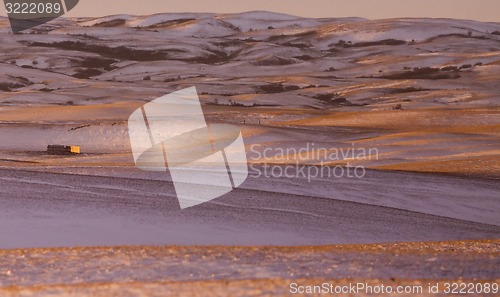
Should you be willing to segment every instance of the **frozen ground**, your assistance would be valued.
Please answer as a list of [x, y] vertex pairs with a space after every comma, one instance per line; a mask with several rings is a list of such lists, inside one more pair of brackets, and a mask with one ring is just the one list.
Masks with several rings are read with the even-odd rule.
[[404, 241], [426, 241], [500, 238], [500, 222], [498, 218], [500, 189], [495, 181], [399, 173], [371, 172], [361, 180], [342, 179], [320, 180], [310, 183], [303, 179], [270, 179], [253, 175], [238, 189], [213, 201], [191, 209], [180, 210], [172, 185], [165, 176], [147, 177], [118, 177], [53, 173], [2, 169], [0, 180], [1, 194], [0, 223], [0, 248], [114, 245], [313, 245], [341, 243], [374, 243]]
[[[451, 296], [443, 293], [445, 282], [498, 283], [500, 279], [498, 246], [499, 240], [361, 245], [342, 245], [315, 247], [111, 247], [57, 249], [28, 249], [0, 251], [0, 294], [7, 297], [22, 296], [170, 296], [290, 296], [290, 286], [292, 282], [302, 285], [320, 285], [326, 282], [336, 286], [360, 283], [389, 286], [422, 286], [422, 293], [413, 293], [408, 296]], [[335, 296], [386, 296], [387, 294], [369, 294], [361, 291], [357, 294], [335, 294]], [[429, 294], [427, 290], [429, 284], [439, 284], [440, 294]], [[473, 296], [495, 296], [491, 294], [467, 294]]]

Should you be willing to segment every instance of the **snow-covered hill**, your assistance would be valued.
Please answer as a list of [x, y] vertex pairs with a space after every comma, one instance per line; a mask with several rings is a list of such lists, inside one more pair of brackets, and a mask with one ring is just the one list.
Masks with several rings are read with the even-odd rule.
[[[268, 12], [255, 11], [237, 14], [166, 13], [149, 16], [118, 15], [96, 18], [59, 19], [19, 35], [10, 34], [6, 18], [0, 19], [1, 50], [4, 73], [0, 78], [1, 89], [6, 93], [0, 93], [0, 101], [11, 105], [17, 102], [42, 103], [60, 103], [58, 94], [64, 93], [65, 97], [76, 104], [89, 104], [87, 93], [92, 97], [91, 103], [102, 101], [119, 101], [133, 99], [121, 93], [110, 93], [108, 85], [118, 85], [151, 90], [142, 99], [186, 86], [197, 85], [203, 94], [203, 100], [244, 104], [268, 104], [327, 109], [338, 106], [333, 102], [335, 96], [346, 98], [351, 106], [360, 105], [378, 108], [401, 100], [405, 105], [434, 106], [436, 100], [426, 100], [433, 92], [462, 89], [474, 95], [471, 100], [465, 100], [467, 104], [496, 104], [494, 98], [500, 91], [489, 82], [500, 73], [500, 24], [448, 19], [406, 19], [370, 20], [355, 18], [310, 19]], [[465, 103], [452, 93], [439, 96], [447, 102]], [[88, 92], [82, 93], [78, 88], [86, 85]], [[29, 94], [19, 90], [31, 90]]]
[[[0, 19], [0, 132], [12, 139], [0, 144], [0, 150], [40, 150], [53, 141], [85, 144], [86, 151], [103, 152], [127, 152], [126, 121], [130, 113], [145, 102], [182, 88], [197, 86], [208, 120], [243, 124], [248, 142], [295, 146], [301, 141], [312, 141], [311, 129], [326, 146], [338, 146], [337, 137], [383, 148], [385, 158], [369, 166], [388, 166], [426, 161], [467, 162], [484, 162], [471, 171], [487, 174], [499, 171], [493, 161], [499, 152], [494, 146], [498, 141], [500, 78], [500, 24], [450, 19], [407, 19], [368, 20], [360, 18], [332, 18], [314, 19], [258, 11], [236, 14], [184, 13], [143, 16], [119, 15], [96, 18], [58, 19], [21, 34], [11, 35], [7, 18]], [[318, 131], [331, 128], [354, 129], [336, 136], [319, 136]], [[441, 170], [464, 171], [462, 163], [441, 163]], [[299, 126], [308, 128], [292, 133], [277, 127]], [[418, 164], [425, 171], [435, 171], [438, 165]], [[269, 125], [269, 128], [247, 128], [255, 124]], [[37, 136], [21, 138], [14, 137], [22, 133]], [[47, 130], [47, 124], [56, 125]]]

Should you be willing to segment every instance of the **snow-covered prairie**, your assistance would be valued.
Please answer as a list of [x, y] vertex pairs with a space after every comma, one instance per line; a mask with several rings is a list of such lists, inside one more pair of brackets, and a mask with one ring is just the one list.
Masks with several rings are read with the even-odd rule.
[[[6, 141], [0, 142], [1, 153], [13, 151], [41, 151], [50, 142], [71, 142], [92, 153], [129, 153], [125, 123], [129, 114], [144, 103], [170, 92], [195, 85], [199, 91], [208, 120], [238, 123], [250, 138], [250, 144], [265, 141], [268, 146], [296, 146], [319, 139], [326, 146], [344, 146], [354, 142], [360, 145], [380, 148], [381, 160], [366, 165], [374, 168], [498, 176], [499, 126], [500, 24], [448, 19], [409, 19], [367, 20], [359, 18], [310, 19], [266, 12], [249, 12], [238, 14], [160, 14], [149, 16], [117, 15], [97, 18], [59, 19], [22, 34], [10, 34], [7, 19], [0, 19], [1, 50], [0, 63], [0, 131]], [[30, 137], [17, 138], [19, 133]], [[470, 162], [482, 165], [467, 166]]]
[[[497, 268], [499, 264], [497, 248], [500, 240], [354, 245], [339, 245], [308, 247], [225, 247], [218, 246], [186, 247], [100, 247], [8, 250], [0, 251], [0, 267], [9, 267], [0, 271], [0, 294], [5, 297], [30, 296], [94, 296], [102, 297], [143, 296], [227, 296], [290, 296], [290, 283], [310, 286], [330, 283], [335, 286], [348, 286], [357, 282], [374, 286], [422, 286], [422, 292], [410, 295], [418, 297], [430, 296], [426, 291], [429, 283], [444, 288], [446, 283], [455, 282], [489, 284], [498, 283], [500, 273]], [[360, 291], [355, 296], [375, 296], [371, 292]], [[334, 294], [338, 296], [349, 296], [346, 294]]]
[[[0, 164], [4, 169], [16, 169], [128, 177], [133, 167], [126, 122], [129, 115], [146, 102], [175, 90], [196, 85], [208, 122], [231, 122], [241, 127], [251, 164], [274, 163], [284, 165], [292, 162], [277, 160], [274, 156], [256, 157], [253, 149], [302, 148], [312, 144], [325, 149], [372, 148], [377, 150], [377, 158], [366, 160], [347, 158], [326, 161], [330, 165], [340, 164], [378, 169], [458, 174], [466, 177], [405, 175], [392, 176], [382, 171], [370, 171], [373, 176], [356, 183], [325, 180], [250, 180], [246, 185], [247, 190], [266, 192], [278, 188], [278, 195], [302, 195], [315, 202], [325, 198], [381, 206], [498, 226], [499, 195], [493, 181], [500, 176], [499, 155], [499, 126], [500, 24], [448, 19], [393, 19], [372, 21], [358, 18], [332, 19], [310, 19], [266, 12], [249, 12], [238, 14], [160, 14], [149, 16], [117, 15], [97, 18], [59, 19], [21, 34], [9, 34], [7, 21], [1, 18], [0, 93]], [[49, 143], [80, 145], [84, 154], [76, 158], [47, 156], [42, 153]], [[4, 183], [16, 190], [1, 199], [21, 195], [36, 196], [29, 187], [19, 192], [17, 184], [26, 182], [9, 177], [15, 171], [5, 171]], [[69, 189], [55, 185], [56, 191], [94, 195], [82, 184]], [[116, 226], [104, 218], [104, 222], [88, 224], [99, 231], [101, 225]], [[62, 193], [44, 194], [37, 189], [41, 199], [52, 199]], [[274, 234], [272, 243], [291, 243]], [[305, 159], [303, 164], [318, 164], [319, 160]], [[131, 200], [138, 192], [124, 191]], [[360, 240], [377, 241], [368, 234]], [[343, 237], [334, 237], [331, 242], [344, 242]], [[39, 176], [36, 181], [52, 183]], [[123, 180], [114, 186], [121, 190]], [[399, 185], [401, 177], [409, 182]], [[149, 232], [131, 232], [143, 236]], [[94, 238], [88, 234], [79, 238]], [[250, 242], [242, 239], [234, 242]]]
[[[159, 14], [151, 16], [118, 15], [99, 18], [60, 19], [21, 34], [10, 34], [5, 19], [0, 20], [1, 49], [0, 64], [0, 166], [5, 169], [1, 181], [5, 184], [2, 199], [17, 197], [55, 201], [66, 194], [84, 199], [97, 194], [82, 183], [68, 187], [56, 182], [46, 194], [38, 188], [65, 176], [38, 175], [31, 181], [9, 176], [21, 174], [7, 169], [20, 169], [38, 172], [70, 173], [127, 178], [158, 179], [134, 172], [126, 124], [129, 115], [146, 102], [172, 91], [194, 85], [198, 88], [208, 122], [228, 122], [241, 126], [251, 164], [271, 163], [285, 165], [291, 161], [277, 160], [274, 156], [256, 157], [253, 149], [302, 148], [311, 144], [323, 149], [373, 148], [377, 150], [377, 159], [361, 160], [350, 158], [327, 160], [329, 165], [342, 164], [387, 170], [399, 170], [466, 175], [461, 177], [370, 171], [369, 177], [359, 180], [248, 179], [242, 195], [264, 197], [273, 192], [280, 197], [299, 195], [313, 210], [303, 210], [315, 217], [318, 201], [345, 201], [385, 207], [467, 221], [498, 226], [499, 192], [493, 181], [500, 175], [499, 121], [500, 24], [448, 19], [394, 19], [373, 21], [357, 18], [335, 19], [309, 19], [265, 12], [251, 12], [238, 14]], [[40, 241], [30, 234], [47, 234], [27, 228], [25, 236], [18, 237], [20, 246], [120, 243], [170, 243], [287, 244], [302, 243], [363, 242], [426, 239], [419, 235], [377, 237], [388, 232], [383, 222], [376, 226], [385, 232], [360, 232], [358, 241], [340, 234], [327, 238], [319, 235], [304, 240], [304, 233], [289, 235], [297, 226], [281, 229], [249, 228], [250, 234], [220, 230], [204, 221], [183, 228], [213, 235], [194, 239], [175, 236], [166, 239], [156, 234], [166, 228], [178, 228], [166, 222], [143, 226], [143, 230], [131, 223], [129, 231], [121, 234], [123, 219], [96, 215], [92, 222], [70, 213], [68, 217], [48, 213], [18, 216], [19, 208], [4, 219], [2, 233], [44, 217], [37, 226], [45, 230], [64, 228]], [[84, 154], [78, 157], [55, 157], [42, 154], [47, 145], [56, 143], [80, 145]], [[115, 199], [139, 199], [141, 190], [126, 191], [123, 186], [128, 180], [111, 179]], [[266, 200], [262, 205], [252, 205], [251, 209], [301, 216], [298, 207], [291, 212]], [[75, 229], [56, 227], [60, 221], [75, 219]], [[303, 164], [318, 164], [319, 160], [301, 159]], [[70, 236], [76, 229], [84, 233], [76, 239]], [[355, 224], [348, 228], [349, 232], [364, 228]], [[166, 197], [158, 190], [158, 204]], [[398, 229], [411, 228], [403, 221]], [[449, 239], [467, 237], [465, 232]], [[2, 245], [15, 247], [15, 240]], [[325, 230], [336, 230], [329, 222]], [[427, 239], [440, 239], [431, 233]]]
[[[395, 284], [427, 284], [428, 280], [467, 279], [498, 280], [498, 239], [500, 235], [500, 107], [500, 24], [448, 19], [408, 19], [368, 20], [360, 18], [334, 18], [312, 19], [259, 11], [236, 14], [187, 13], [144, 16], [118, 15], [99, 18], [58, 19], [21, 34], [11, 35], [7, 18], [0, 19], [0, 296], [88, 295], [93, 296], [206, 296], [207, 292], [224, 296], [285, 295], [291, 280], [313, 283], [330, 279], [337, 283], [348, 278]], [[213, 201], [181, 211], [168, 173], [141, 172], [134, 167], [127, 131], [127, 117], [145, 103], [176, 90], [196, 85], [208, 123], [230, 123], [241, 127], [251, 168], [249, 177], [241, 187]], [[277, 170], [292, 165], [314, 169], [321, 162], [327, 166], [366, 166], [363, 178], [344, 177], [262, 176], [263, 167], [270, 165]], [[376, 158], [358, 158], [347, 156], [325, 160], [315, 159], [312, 147], [332, 152], [354, 148], [376, 150]], [[48, 144], [80, 145], [83, 153], [78, 156], [56, 156], [43, 153]], [[105, 247], [120, 245], [178, 245], [182, 247]], [[284, 160], [276, 151], [291, 149]], [[422, 241], [459, 240], [454, 242], [422, 243]], [[319, 246], [338, 243], [355, 245]]]

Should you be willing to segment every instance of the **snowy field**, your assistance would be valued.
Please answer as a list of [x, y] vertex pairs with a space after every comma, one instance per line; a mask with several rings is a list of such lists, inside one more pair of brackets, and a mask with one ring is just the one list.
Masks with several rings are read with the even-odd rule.
[[[142, 296], [234, 296], [290, 296], [290, 283], [309, 286], [320, 285], [325, 282], [338, 286], [344, 286], [358, 282], [375, 286], [421, 286], [423, 290], [409, 295], [418, 297], [430, 296], [427, 290], [429, 284], [439, 284], [441, 294], [432, 294], [439, 296], [450, 296], [443, 293], [445, 284], [457, 281], [464, 283], [492, 284], [500, 280], [498, 249], [499, 240], [359, 245], [339, 245], [307, 247], [219, 247], [215, 246], [189, 247], [100, 247], [61, 249], [0, 250], [0, 267], [9, 267], [0, 272], [0, 294], [7, 297], [28, 296], [97, 296], [101, 297]], [[356, 294], [335, 294], [335, 296], [382, 296], [387, 294], [371, 294], [361, 290]], [[476, 296], [494, 296], [490, 294]]]
[[[286, 295], [289, 281], [343, 281], [347, 278], [397, 284], [466, 279], [498, 281], [500, 222], [500, 96], [500, 24], [448, 19], [408, 19], [368, 20], [360, 18], [310, 19], [266, 12], [252, 12], [237, 14], [161, 14], [149, 16], [116, 15], [99, 18], [58, 19], [21, 34], [12, 34], [6, 18], [0, 18], [0, 296], [207, 296]], [[126, 126], [129, 115], [144, 104], [165, 94], [196, 85], [208, 123], [230, 123], [241, 128], [250, 162], [250, 176], [240, 188], [206, 204], [181, 211], [169, 175], [135, 170]], [[344, 156], [326, 162], [327, 166], [365, 166], [364, 178], [294, 178], [258, 176], [265, 163], [281, 168], [300, 158], [299, 166], [319, 165], [321, 160], [313, 157], [314, 150], [288, 155], [284, 161], [278, 155], [258, 156], [263, 150], [298, 149], [311, 146], [330, 151], [353, 148], [377, 149], [376, 158], [361, 159]], [[81, 156], [56, 156], [43, 153], [49, 144], [81, 145]]]
[[125, 177], [102, 176], [98, 171], [91, 175], [81, 175], [2, 169], [1, 173], [0, 248], [129, 245], [312, 245], [347, 243], [374, 243], [408, 241], [431, 241], [498, 238], [500, 234], [500, 222], [498, 216], [500, 209], [500, 187], [495, 181], [420, 174], [397, 173], [373, 171], [361, 179], [340, 178], [331, 180], [319, 179], [309, 183], [303, 179], [269, 178], [257, 177], [254, 171], [241, 188], [203, 205], [180, 211], [172, 183], [159, 174], [153, 178], [136, 174]]
[[352, 144], [380, 149], [380, 160], [361, 165], [382, 169], [498, 177], [500, 170], [498, 141], [500, 134], [499, 84], [500, 66], [500, 24], [448, 19], [407, 19], [369, 20], [358, 18], [341, 18], [310, 19], [265, 12], [249, 12], [238, 14], [161, 14], [150, 16], [117, 15], [100, 18], [59, 19], [21, 34], [10, 34], [7, 18], [0, 18], [1, 53], [0, 60], [0, 158], [7, 160], [45, 162], [23, 152], [42, 151], [51, 143], [69, 143], [81, 146], [84, 152], [97, 154], [130, 153], [125, 123], [130, 113], [145, 103], [173, 91], [192, 86], [197, 86], [208, 121], [238, 124], [246, 135], [246, 143], [280, 147], [296, 147], [310, 141], [329, 147], [345, 147]]

